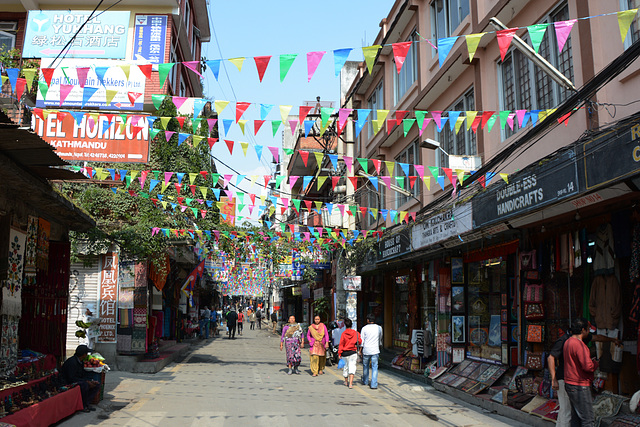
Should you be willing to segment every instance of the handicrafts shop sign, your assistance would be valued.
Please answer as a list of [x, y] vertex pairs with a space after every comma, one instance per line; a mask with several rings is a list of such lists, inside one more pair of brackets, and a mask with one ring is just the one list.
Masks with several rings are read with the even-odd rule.
[[409, 229], [405, 229], [400, 232], [387, 238], [380, 240], [378, 247], [378, 261], [382, 261], [396, 257], [407, 253], [411, 251], [411, 237], [409, 233]]
[[118, 270], [118, 253], [112, 252], [100, 256], [100, 289], [99, 314], [100, 320], [98, 342], [106, 343], [107, 342], [116, 342], [116, 313]]
[[465, 204], [446, 211], [434, 216], [423, 222], [415, 225], [412, 229], [412, 240], [414, 249], [419, 249], [447, 239], [451, 237], [466, 233], [472, 229], [472, 220], [471, 204]]

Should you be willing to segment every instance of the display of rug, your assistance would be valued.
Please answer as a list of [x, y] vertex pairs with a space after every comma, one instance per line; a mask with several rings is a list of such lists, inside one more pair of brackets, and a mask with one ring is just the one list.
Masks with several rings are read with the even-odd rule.
[[28, 216], [27, 235], [25, 246], [25, 258], [24, 275], [27, 286], [35, 282], [37, 261], [38, 224], [38, 217], [32, 216]]
[[42, 270], [48, 270], [49, 258], [49, 247], [51, 230], [51, 226], [49, 222], [39, 217], [38, 230], [37, 255], [37, 259], [36, 263], [38, 268]]
[[551, 420], [557, 420], [559, 410], [559, 406], [558, 401], [554, 399], [550, 399], [543, 404], [529, 413], [533, 414], [531, 415], [536, 415], [544, 419]]
[[118, 298], [118, 305], [120, 309], [134, 309], [134, 288], [120, 288]]
[[10, 238], [8, 252], [8, 276], [2, 287], [2, 306], [0, 314], [12, 316], [21, 316], [22, 308], [21, 294], [24, 265], [24, 254], [25, 250], [26, 234], [18, 230], [10, 228]]
[[138, 328], [133, 328], [131, 340], [131, 352], [138, 353], [142, 353], [146, 352], [146, 329]]
[[116, 351], [126, 353], [131, 352], [132, 335], [124, 335], [118, 334], [117, 336]]
[[626, 398], [605, 391], [595, 398], [593, 405], [593, 409], [595, 417], [595, 427], [599, 426], [603, 418], [614, 416], [618, 413], [622, 405]]
[[528, 413], [533, 413], [531, 412], [535, 410], [541, 406], [546, 404], [548, 399], [545, 398], [540, 396], [535, 396], [528, 404], [521, 408], [521, 411]]
[[136, 328], [145, 328], [146, 330], [147, 324], [147, 315], [146, 308], [139, 308], [137, 307], [133, 309], [133, 326]]
[[133, 309], [127, 309], [119, 308], [119, 326], [122, 328], [128, 328], [133, 326]]
[[610, 427], [640, 427], [640, 415], [628, 414], [629, 415], [624, 415], [616, 418], [610, 425]]
[[0, 375], [4, 375], [12, 373], [17, 364], [18, 358], [18, 337], [19, 317], [3, 315], [0, 319], [1, 328], [0, 333]]

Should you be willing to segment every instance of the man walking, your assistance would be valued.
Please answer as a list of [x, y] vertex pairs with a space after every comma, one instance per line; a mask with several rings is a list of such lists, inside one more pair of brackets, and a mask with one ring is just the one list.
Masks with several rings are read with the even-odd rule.
[[242, 336], [243, 328], [244, 314], [242, 309], [240, 309], [237, 314], [237, 322], [238, 334]]
[[205, 305], [202, 315], [202, 319], [200, 323], [201, 327], [201, 335], [206, 339], [210, 338], [209, 337], [209, 333], [210, 319], [211, 313], [208, 307], [206, 306]]
[[227, 315], [226, 322], [227, 320], [228, 334], [228, 339], [235, 339], [236, 328], [238, 316], [233, 307], [232, 307]]
[[569, 330], [553, 344], [547, 360], [552, 383], [552, 388], [557, 391], [559, 408], [558, 419], [557, 417], [556, 424], [557, 427], [569, 427], [571, 424], [571, 404], [565, 388], [564, 371], [564, 362], [563, 349], [565, 342], [572, 336]]
[[277, 321], [278, 315], [277, 317], [277, 312], [274, 310], [271, 315], [272, 327], [274, 335], [275, 334], [277, 333]]
[[256, 322], [257, 320], [258, 329], [262, 329], [261, 328], [262, 312], [259, 306], [256, 312]]
[[361, 350], [363, 365], [362, 383], [365, 385], [369, 385], [369, 364], [371, 364], [371, 376], [370, 389], [377, 389], [378, 385], [378, 365], [380, 350], [382, 343], [383, 332], [381, 326], [375, 324], [375, 316], [372, 314], [367, 314], [367, 325], [364, 326], [361, 331], [362, 346]]
[[571, 426], [593, 427], [594, 423], [594, 416], [590, 386], [593, 379], [593, 374], [599, 364], [590, 358], [590, 351], [583, 341], [586, 339], [589, 334], [590, 324], [583, 318], [578, 318], [573, 323], [571, 330], [572, 336], [568, 338], [563, 347], [565, 388], [571, 404], [572, 409], [571, 418]]

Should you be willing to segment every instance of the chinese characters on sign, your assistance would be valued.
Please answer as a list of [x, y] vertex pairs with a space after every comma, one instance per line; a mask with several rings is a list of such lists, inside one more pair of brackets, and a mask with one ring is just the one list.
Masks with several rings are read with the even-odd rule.
[[114, 252], [101, 255], [100, 287], [99, 314], [100, 320], [98, 342], [106, 343], [107, 342], [116, 342], [116, 311], [118, 272], [118, 254]]
[[126, 11], [104, 11], [87, 22], [92, 11], [79, 11], [31, 10], [28, 16], [23, 51], [23, 58], [56, 58], [69, 41], [73, 40], [64, 55], [68, 58], [97, 58], [120, 59], [125, 57], [127, 42], [130, 12]]
[[153, 64], [165, 63], [165, 51], [167, 23], [167, 16], [163, 15], [136, 15], [135, 20], [135, 33], [133, 59], [143, 59]]

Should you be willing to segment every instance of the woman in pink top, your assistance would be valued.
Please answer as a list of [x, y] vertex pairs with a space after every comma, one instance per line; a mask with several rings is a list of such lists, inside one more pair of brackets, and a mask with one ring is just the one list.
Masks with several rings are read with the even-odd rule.
[[321, 321], [320, 316], [316, 315], [314, 318], [314, 323], [309, 326], [307, 337], [310, 347], [310, 357], [311, 361], [310, 365], [313, 377], [324, 373], [326, 362], [326, 350], [328, 347], [328, 332], [326, 326]]

